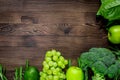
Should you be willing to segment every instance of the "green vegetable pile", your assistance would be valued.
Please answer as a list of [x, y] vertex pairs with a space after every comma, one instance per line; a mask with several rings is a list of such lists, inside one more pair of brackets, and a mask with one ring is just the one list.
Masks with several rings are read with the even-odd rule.
[[87, 52], [83, 52], [80, 56], [78, 62], [79, 60], [80, 66], [83, 70], [85, 73], [85, 80], [88, 80], [89, 76], [88, 78], [89, 74], [89, 70], [91, 70], [93, 73], [92, 77], [89, 77], [93, 79], [91, 80], [106, 80], [106, 77], [110, 78], [108, 79], [116, 80], [120, 80], [120, 60], [116, 58], [116, 55], [110, 50], [106, 48], [92, 48]]

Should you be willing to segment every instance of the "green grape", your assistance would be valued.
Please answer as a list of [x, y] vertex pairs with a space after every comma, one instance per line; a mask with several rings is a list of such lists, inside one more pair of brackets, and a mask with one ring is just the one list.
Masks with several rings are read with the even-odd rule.
[[64, 64], [67, 65], [68, 64], [68, 60], [64, 60]]
[[53, 67], [57, 67], [57, 63], [55, 62], [53, 62]]
[[41, 76], [40, 79], [41, 80], [47, 80], [45, 78]]
[[51, 70], [47, 70], [47, 74], [52, 74], [52, 71]]
[[65, 67], [64, 63], [63, 65], [62, 63], [61, 68], [64, 69]]
[[53, 66], [54, 61], [53, 63], [53, 61], [49, 61], [48, 64], [49, 66]]
[[47, 72], [48, 69], [47, 69], [43, 67], [43, 72]]
[[62, 54], [58, 51], [57, 50], [56, 54], [58, 57]]
[[48, 75], [47, 77], [49, 80], [53, 80], [53, 76], [52, 75]]
[[63, 71], [62, 70], [62, 69], [58, 67], [55, 69], [59, 72]]
[[59, 60], [63, 62], [65, 60], [63, 56], [61, 56], [60, 55]]
[[44, 60], [42, 64], [43, 64], [43, 66], [47, 64], [46, 60], [45, 62]]
[[58, 56], [56, 55], [54, 55], [53, 58], [54, 61], [57, 61], [58, 60]]
[[51, 57], [46, 57], [45, 60], [47, 62], [51, 61], [52, 60]]
[[47, 70], [49, 69], [49, 65], [47, 63], [46, 66], [45, 64], [43, 68]]
[[50, 69], [51, 71], [55, 70], [55, 67], [51, 67]]
[[40, 71], [42, 72], [39, 72], [40, 76], [41, 75], [45, 72]]
[[60, 68], [63, 64], [62, 61], [58, 61], [58, 65]]
[[55, 74], [56, 76], [59, 72], [55, 69], [53, 71], [54, 76]]
[[43, 72], [39, 75], [44, 78], [48, 75], [47, 74]]
[[45, 56], [47, 57], [51, 57], [52, 55], [51, 51], [47, 51]]
[[54, 50], [51, 51], [52, 55], [56, 55], [56, 50], [52, 49]]
[[45, 79], [45, 80], [49, 80], [48, 75]]
[[65, 79], [66, 77], [64, 73], [60, 73], [60, 78]]
[[59, 76], [53, 76], [53, 80], [59, 80]]
[[42, 75], [43, 72], [41, 72], [43, 71], [39, 72], [39, 75]]

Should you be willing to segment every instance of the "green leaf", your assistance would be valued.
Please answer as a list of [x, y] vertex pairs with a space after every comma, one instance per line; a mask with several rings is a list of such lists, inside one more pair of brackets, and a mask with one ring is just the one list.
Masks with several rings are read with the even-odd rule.
[[101, 0], [102, 3], [96, 15], [99, 16], [97, 15], [101, 16], [105, 17], [104, 18], [109, 20], [110, 21], [116, 20], [120, 20], [120, 14], [119, 16], [120, 10], [120, 0]]
[[20, 80], [22, 80], [22, 71], [23, 69], [21, 65], [20, 68], [19, 74]]
[[72, 66], [72, 64], [71, 59], [68, 59], [68, 67]]

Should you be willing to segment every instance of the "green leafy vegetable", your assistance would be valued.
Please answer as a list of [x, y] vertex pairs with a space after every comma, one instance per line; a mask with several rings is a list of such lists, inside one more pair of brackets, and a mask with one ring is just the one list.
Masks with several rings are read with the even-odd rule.
[[101, 5], [96, 14], [97, 20], [97, 22], [98, 20], [100, 24], [101, 22], [100, 26], [101, 24], [101, 28], [105, 28], [106, 30], [110, 29], [108, 28], [114, 25], [119, 25], [120, 23], [120, 14], [119, 16], [120, 10], [120, 0], [101, 0]]
[[97, 13], [97, 16], [101, 15], [102, 16], [106, 19], [108, 19], [110, 21], [116, 20], [120, 20], [120, 14], [119, 16], [120, 10], [120, 0], [101, 0], [101, 4], [102, 3]]

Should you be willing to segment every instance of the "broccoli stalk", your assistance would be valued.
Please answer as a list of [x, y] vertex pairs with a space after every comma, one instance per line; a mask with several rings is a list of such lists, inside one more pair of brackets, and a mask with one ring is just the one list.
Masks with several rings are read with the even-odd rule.
[[94, 73], [94, 76], [92, 76], [92, 80], [105, 80], [105, 78], [102, 74], [98, 73]]

